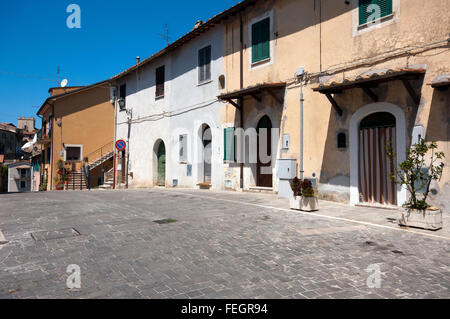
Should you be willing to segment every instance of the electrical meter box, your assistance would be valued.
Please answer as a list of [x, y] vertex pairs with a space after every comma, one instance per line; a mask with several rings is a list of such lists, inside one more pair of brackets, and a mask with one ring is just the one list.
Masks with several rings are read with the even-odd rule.
[[290, 179], [288, 180], [295, 178], [297, 175], [297, 160], [295, 159], [279, 159], [278, 162], [278, 178], [283, 179]]

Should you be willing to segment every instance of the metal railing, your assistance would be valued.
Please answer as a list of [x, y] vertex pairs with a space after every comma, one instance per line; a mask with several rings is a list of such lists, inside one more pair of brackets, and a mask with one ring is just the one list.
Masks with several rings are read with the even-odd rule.
[[[92, 163], [101, 158], [105, 155], [113, 151], [114, 147], [114, 143], [115, 142], [111, 141], [101, 147], [89, 153], [85, 156], [84, 155], [85, 160], [88, 164], [88, 166]], [[86, 160], [87, 158], [87, 162]]]

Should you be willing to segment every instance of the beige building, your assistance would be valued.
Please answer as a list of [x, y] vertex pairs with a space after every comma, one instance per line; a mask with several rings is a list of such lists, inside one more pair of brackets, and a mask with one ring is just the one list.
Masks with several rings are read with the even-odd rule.
[[[421, 136], [428, 141], [437, 141], [440, 149], [446, 153], [446, 167], [441, 181], [432, 186], [434, 204], [443, 207], [448, 201], [450, 190], [449, 113], [449, 94], [450, 54], [449, 50], [450, 0], [375, 0], [371, 1], [301, 0], [254, 1], [248, 0], [229, 10], [229, 17], [225, 22], [225, 43], [224, 64], [226, 87], [219, 98], [229, 104], [222, 111], [223, 129], [242, 128], [279, 128], [279, 136], [273, 136], [269, 143], [273, 158], [271, 163], [244, 164], [228, 163], [225, 169], [225, 184], [234, 189], [260, 188], [277, 192], [279, 188], [278, 159], [297, 159], [299, 176], [316, 180], [321, 197], [349, 203], [389, 206], [401, 205], [406, 198], [406, 192], [390, 182], [389, 175], [393, 168], [404, 159], [406, 148]], [[397, 149], [396, 163], [391, 163], [385, 156], [384, 147], [391, 143]], [[267, 175], [267, 166], [272, 173]]]
[[[105, 174], [113, 168], [114, 126], [114, 106], [110, 101], [110, 91], [109, 82], [105, 81], [93, 85], [82, 87], [50, 88], [49, 92], [51, 96], [47, 99], [37, 113], [42, 119], [42, 129], [37, 143], [41, 146], [41, 189], [52, 190], [63, 188], [64, 181], [67, 189], [82, 189], [88, 186], [95, 187], [102, 183]], [[64, 168], [65, 172], [72, 172], [65, 181], [60, 171]], [[86, 180], [84, 167], [88, 167], [89, 177], [89, 184]]]

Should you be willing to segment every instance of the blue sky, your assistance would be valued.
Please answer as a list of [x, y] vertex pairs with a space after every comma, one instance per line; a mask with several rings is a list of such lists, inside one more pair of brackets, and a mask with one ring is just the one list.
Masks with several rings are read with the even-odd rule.
[[[197, 20], [205, 20], [237, 3], [238, 0], [210, 1], [206, 0], [188, 1], [174, 0], [170, 1], [130, 0], [126, 1], [110, 0], [52, 0], [33, 1], [0, 1], [0, 94], [0, 122], [17, 122], [17, 116], [34, 116], [37, 120], [37, 126], [40, 127], [40, 121], [35, 114], [48, 95], [48, 89], [57, 85], [57, 68], [60, 67], [61, 78], [67, 78], [70, 86], [91, 84], [108, 78], [135, 64], [135, 57], [139, 55], [143, 59], [165, 47], [167, 42], [157, 34], [164, 33], [164, 25], [168, 24], [171, 42], [191, 30]], [[66, 24], [67, 17], [71, 14], [66, 12], [66, 8], [72, 3], [81, 6], [81, 29], [69, 29]]]

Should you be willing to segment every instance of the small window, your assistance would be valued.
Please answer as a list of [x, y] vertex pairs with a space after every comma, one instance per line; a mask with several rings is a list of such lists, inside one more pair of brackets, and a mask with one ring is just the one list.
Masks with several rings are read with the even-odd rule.
[[339, 149], [343, 149], [347, 148], [347, 138], [346, 133], [340, 132], [342, 133], [338, 133], [337, 138], [337, 146]]
[[393, 12], [393, 3], [392, 5], [393, 0], [359, 0], [359, 25], [363, 25], [367, 23], [375, 21], [387, 16], [391, 15]]
[[126, 84], [122, 84], [121, 86], [120, 84], [119, 91], [119, 99], [123, 99], [124, 103], [125, 101], [125, 107], [126, 105]]
[[66, 149], [66, 161], [81, 161], [82, 157], [81, 152], [81, 147], [77, 146], [67, 146]]
[[47, 155], [46, 158], [46, 164], [50, 164], [51, 156], [50, 148], [47, 148], [46, 155]]
[[224, 131], [224, 161], [231, 162], [235, 161], [235, 129], [236, 128], [233, 127], [229, 128], [225, 128]]
[[270, 17], [263, 20], [253, 24], [252, 27], [252, 63], [256, 63], [270, 58]]
[[158, 68], [157, 67], [155, 77], [156, 75], [156, 87], [155, 98], [159, 98], [164, 97], [164, 93], [165, 73], [165, 66], [162, 66]]
[[20, 187], [21, 189], [25, 189], [26, 187], [26, 182], [25, 181], [21, 181], [20, 183]]
[[187, 135], [185, 134], [179, 136], [179, 162], [182, 163], [186, 163], [187, 161]]
[[211, 46], [207, 46], [207, 47], [201, 49], [198, 53], [198, 79], [199, 83], [203, 83], [211, 80]]
[[26, 178], [27, 174], [27, 170], [25, 169], [20, 169], [20, 177], [22, 178]]
[[226, 84], [225, 83], [225, 75], [220, 75], [219, 78], [219, 89], [221, 90], [225, 89]]

